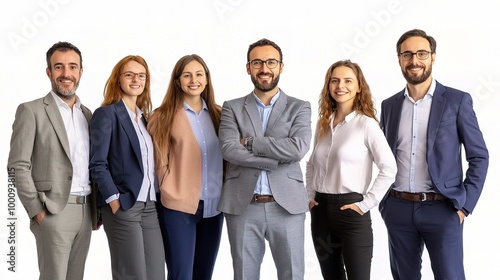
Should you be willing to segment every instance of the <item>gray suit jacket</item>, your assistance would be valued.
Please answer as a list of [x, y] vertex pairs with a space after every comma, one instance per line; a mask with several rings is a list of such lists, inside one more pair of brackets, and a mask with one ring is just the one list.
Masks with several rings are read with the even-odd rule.
[[[70, 192], [73, 172], [71, 163], [68, 139], [64, 124], [55, 100], [49, 92], [45, 97], [19, 105], [17, 109], [12, 133], [8, 163], [8, 169], [9, 173], [15, 172], [15, 184], [19, 198], [31, 218], [46, 208], [49, 213], [56, 214], [62, 211], [67, 203]], [[89, 122], [92, 114], [89, 109], [82, 105], [82, 109], [87, 120]], [[93, 226], [96, 221], [96, 214], [95, 207], [92, 207], [93, 213]], [[91, 200], [91, 206], [96, 204]], [[91, 193], [95, 194], [94, 188]]]
[[[219, 135], [222, 145], [222, 153], [224, 158], [228, 163], [225, 173], [225, 178], [218, 210], [230, 214], [238, 215], [244, 212], [252, 197], [261, 170], [267, 170], [271, 189], [276, 202], [290, 213], [295, 214], [307, 212], [308, 208], [302, 173], [299, 163], [309, 149], [311, 134], [311, 108], [309, 102], [290, 97], [281, 90], [281, 95], [275, 103], [270, 116], [266, 131], [263, 131], [262, 124], [255, 99], [252, 93], [244, 97], [224, 102], [222, 112]], [[239, 141], [245, 137], [254, 137], [251, 153]]]

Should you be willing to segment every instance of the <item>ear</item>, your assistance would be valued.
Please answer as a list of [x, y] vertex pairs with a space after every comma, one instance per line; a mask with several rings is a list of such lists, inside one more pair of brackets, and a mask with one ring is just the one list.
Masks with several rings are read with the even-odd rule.
[[174, 82], [176, 86], [180, 87], [180, 81], [179, 80], [175, 80]]
[[50, 80], [51, 79], [51, 75], [52, 77], [51, 72], [49, 68], [46, 68], [46, 73]]
[[280, 62], [280, 70], [279, 72], [281, 75], [284, 67], [284, 63], [282, 62]]

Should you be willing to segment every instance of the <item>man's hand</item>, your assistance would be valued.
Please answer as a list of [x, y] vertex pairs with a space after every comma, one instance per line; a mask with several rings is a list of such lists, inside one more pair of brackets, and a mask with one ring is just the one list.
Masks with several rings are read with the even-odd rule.
[[457, 213], [460, 219], [460, 224], [462, 224], [466, 216], [464, 212], [460, 210], [458, 210]]
[[45, 209], [43, 210], [34, 217], [36, 222], [40, 225], [43, 220], [44, 219], [46, 214], [46, 210]]

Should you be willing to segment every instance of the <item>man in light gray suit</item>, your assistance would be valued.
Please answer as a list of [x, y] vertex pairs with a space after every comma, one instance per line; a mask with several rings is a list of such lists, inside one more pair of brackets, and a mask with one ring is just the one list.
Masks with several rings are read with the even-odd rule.
[[299, 162], [308, 151], [311, 137], [311, 109], [309, 103], [286, 95], [278, 86], [279, 77], [283, 69], [282, 54], [280, 47], [270, 40], [262, 39], [249, 46], [246, 69], [255, 87], [252, 92], [244, 97], [224, 102], [222, 112], [219, 134], [224, 159], [228, 162], [225, 173], [225, 180], [218, 209], [225, 214], [233, 262], [234, 279], [259, 279], [261, 265], [265, 250], [265, 240], [268, 240], [277, 271], [278, 279], [295, 280], [304, 278], [304, 227], [305, 213], [308, 209], [302, 173]]
[[46, 73], [52, 84], [52, 91], [42, 98], [19, 105], [13, 126], [8, 163], [8, 171], [15, 174], [15, 183], [18, 195], [31, 220], [30, 228], [36, 238], [40, 275], [39, 279], [56, 280], [66, 280], [83, 279], [84, 268], [90, 242], [92, 227], [97, 228], [95, 204], [92, 200], [88, 166], [89, 162], [89, 130], [88, 123], [91, 117], [91, 111], [81, 104], [75, 93], [83, 71], [81, 53], [74, 45], [66, 42], [58, 42], [49, 49], [46, 56], [47, 62]]

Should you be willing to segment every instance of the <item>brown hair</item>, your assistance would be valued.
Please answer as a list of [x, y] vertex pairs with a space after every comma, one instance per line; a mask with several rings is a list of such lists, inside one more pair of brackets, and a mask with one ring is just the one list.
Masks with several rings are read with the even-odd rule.
[[396, 44], [398, 56], [400, 54], [401, 50], [401, 44], [407, 39], [411, 37], [421, 37], [425, 39], [429, 42], [431, 52], [434, 53], [436, 52], [437, 43], [433, 37], [429, 35], [427, 35], [425, 31], [417, 29], [413, 29], [406, 32], [400, 37]]
[[171, 129], [176, 112], [183, 107], [184, 97], [184, 93], [179, 85], [179, 79], [184, 70], [185, 66], [192, 61], [197, 61], [203, 66], [207, 79], [207, 85], [201, 94], [201, 98], [205, 101], [216, 132], [217, 134], [219, 128], [221, 112], [221, 107], [215, 103], [215, 99], [214, 90], [212, 86], [211, 76], [208, 67], [202, 58], [195, 54], [184, 56], [178, 60], [173, 69], [166, 94], [160, 106], [154, 110], [154, 117], [148, 125], [148, 129], [152, 137], [155, 149], [155, 157], [157, 166], [164, 166], [167, 161], [167, 153], [171, 145], [170, 141]]
[[330, 94], [329, 86], [332, 74], [335, 68], [342, 66], [352, 69], [359, 83], [360, 92], [356, 96], [354, 100], [353, 107], [354, 111], [377, 120], [376, 116], [376, 112], [370, 89], [368, 84], [359, 65], [348, 60], [341, 60], [343, 61], [338, 61], [331, 65], [326, 72], [324, 85], [320, 95], [319, 104], [319, 113], [317, 129], [318, 129], [317, 134], [318, 139], [324, 136], [330, 125], [332, 116], [337, 109], [337, 103]]

